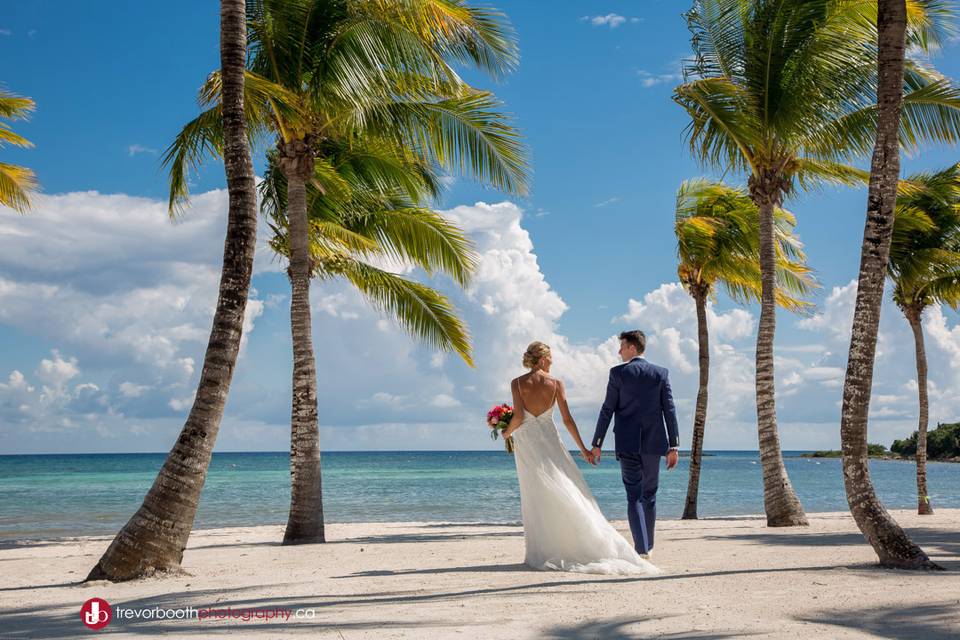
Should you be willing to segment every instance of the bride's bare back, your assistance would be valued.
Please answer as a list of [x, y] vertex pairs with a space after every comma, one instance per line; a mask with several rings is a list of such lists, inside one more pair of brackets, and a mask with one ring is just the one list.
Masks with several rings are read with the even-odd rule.
[[556, 398], [559, 385], [559, 381], [539, 371], [535, 371], [521, 376], [513, 380], [511, 384], [518, 391], [523, 411], [538, 416], [551, 409]]

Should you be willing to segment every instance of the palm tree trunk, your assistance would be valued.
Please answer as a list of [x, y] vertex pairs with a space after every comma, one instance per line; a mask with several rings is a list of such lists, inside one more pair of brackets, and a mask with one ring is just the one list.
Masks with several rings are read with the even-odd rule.
[[926, 479], [927, 436], [929, 409], [927, 375], [927, 365], [922, 324], [922, 309], [915, 308], [905, 309], [905, 314], [913, 332], [915, 344], [919, 405], [918, 442], [916, 453], [916, 463], [918, 498], [918, 515], [932, 515], [934, 511], [930, 502]]
[[323, 514], [315, 357], [312, 340], [312, 322], [309, 293], [313, 267], [311, 258], [306, 196], [306, 181], [312, 177], [314, 160], [309, 141], [297, 140], [281, 145], [280, 162], [287, 180], [288, 233], [290, 245], [291, 323], [293, 362], [291, 426], [291, 503], [283, 544], [296, 544], [325, 542]]
[[240, 346], [245, 311], [253, 267], [257, 221], [254, 173], [245, 131], [243, 92], [246, 55], [246, 24], [244, 0], [221, 0], [221, 20], [222, 112], [224, 132], [224, 158], [229, 197], [228, 219], [219, 295], [200, 379], [191, 411], [177, 440], [140, 508], [118, 534], [86, 579], [129, 580], [159, 571], [171, 571], [179, 568], [193, 523], [225, 405]]
[[841, 419], [841, 436], [845, 488], [850, 508], [856, 523], [876, 552], [882, 565], [891, 567], [939, 569], [891, 517], [877, 497], [869, 474], [867, 437], [868, 415], [881, 306], [893, 227], [897, 185], [900, 167], [898, 135], [903, 91], [906, 15], [905, 0], [880, 0], [878, 6], [878, 119], [877, 138], [872, 159], [867, 211], [851, 339], [844, 388]]
[[759, 448], [764, 484], [764, 504], [768, 527], [804, 526], [808, 524], [804, 511], [788, 477], [783, 460], [778, 431], [775, 401], [774, 344], [776, 317], [776, 263], [774, 225], [774, 210], [780, 204], [784, 187], [784, 179], [779, 171], [769, 170], [751, 175], [749, 184], [752, 199], [759, 208], [761, 288], [761, 306], [756, 349], [756, 386]]
[[708, 291], [706, 286], [701, 285], [692, 291], [696, 307], [698, 327], [699, 369], [699, 387], [696, 405], [690, 459], [690, 468], [688, 486], [685, 505], [682, 519], [698, 519], [697, 506], [705, 423], [708, 402], [709, 362], [709, 339], [706, 315], [706, 300]]

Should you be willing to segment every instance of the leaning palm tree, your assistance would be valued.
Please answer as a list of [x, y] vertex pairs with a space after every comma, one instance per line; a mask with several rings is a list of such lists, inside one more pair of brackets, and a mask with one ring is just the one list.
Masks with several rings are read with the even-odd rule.
[[[414, 337], [442, 350], [456, 352], [472, 366], [468, 332], [447, 298], [432, 288], [375, 265], [376, 261], [423, 268], [427, 274], [444, 273], [465, 286], [474, 267], [474, 255], [463, 233], [432, 210], [413, 204], [428, 195], [436, 196], [440, 184], [430, 167], [406, 150], [368, 140], [362, 148], [355, 145], [338, 148], [334, 141], [327, 141], [322, 160], [316, 162], [317, 173], [323, 173], [323, 192], [313, 183], [307, 189], [313, 276], [323, 282], [339, 278], [348, 281], [380, 311], [392, 317]], [[291, 431], [291, 504], [285, 536], [300, 542], [308, 531], [314, 541], [324, 541], [324, 524], [319, 440], [316, 428]], [[271, 153], [265, 179], [261, 184], [262, 208], [275, 232], [270, 244], [279, 256], [290, 257], [290, 237], [287, 210], [285, 177]], [[295, 308], [292, 326], [294, 348], [313, 356], [309, 308]]]
[[[36, 176], [30, 169], [17, 165], [0, 162], [0, 206], [6, 206], [22, 213], [30, 208], [30, 193], [37, 188]], [[34, 101], [29, 98], [18, 96], [0, 89], [0, 118], [11, 119], [25, 119], [35, 107]], [[0, 120], [0, 149], [6, 144], [28, 148], [33, 146], [31, 142], [12, 131], [9, 125]]]
[[[348, 0], [336, 4], [320, 0], [261, 0], [252, 3], [248, 26], [252, 49], [247, 72], [247, 115], [254, 141], [271, 140], [286, 183], [286, 218], [291, 288], [291, 324], [305, 341], [294, 343], [294, 377], [291, 429], [293, 443], [304, 432], [318, 442], [315, 359], [309, 342], [309, 285], [314, 272], [310, 250], [307, 188], [311, 183], [321, 190], [328, 189], [323, 153], [325, 142], [336, 141], [345, 144], [371, 136], [403, 145], [426, 162], [473, 177], [510, 193], [526, 193], [527, 169], [524, 147], [491, 93], [470, 88], [454, 71], [451, 62], [471, 63], [497, 77], [515, 66], [517, 54], [512, 32], [499, 12], [470, 8], [458, 0]], [[184, 127], [164, 158], [171, 168], [171, 206], [175, 207], [187, 197], [187, 170], [218, 149], [220, 78], [214, 73], [201, 90], [201, 103], [209, 109]], [[324, 532], [313, 522], [289, 523], [284, 543], [322, 542]], [[319, 452], [292, 450], [292, 464], [319, 468]], [[319, 473], [293, 474], [292, 481], [319, 483]], [[295, 488], [293, 496], [319, 496], [318, 486], [302, 491]], [[297, 506], [291, 514], [311, 513], [312, 507]]]
[[[709, 339], [706, 312], [707, 300], [715, 297], [717, 286], [722, 285], [732, 299], [741, 303], [758, 300], [761, 293], [761, 281], [759, 264], [759, 218], [757, 208], [745, 190], [704, 179], [684, 181], [677, 194], [675, 231], [678, 242], [678, 274], [681, 282], [694, 300], [697, 314], [699, 358], [699, 387], [696, 404], [690, 459], [690, 472], [683, 519], [696, 519], [703, 443], [708, 401], [709, 365]], [[800, 313], [812, 306], [801, 298], [815, 286], [799, 240], [794, 234], [795, 218], [786, 210], [778, 207], [775, 212], [775, 230], [777, 245], [777, 301], [780, 306]]]
[[918, 515], [928, 515], [933, 513], [926, 481], [926, 449], [929, 408], [927, 381], [927, 365], [922, 324], [922, 316], [926, 308], [934, 304], [946, 304], [956, 309], [960, 304], [960, 163], [939, 172], [914, 174], [907, 179], [908, 188], [898, 194], [888, 267], [888, 276], [894, 284], [893, 298], [909, 323], [914, 335], [919, 403], [918, 441], [916, 455], [918, 499]]
[[878, 71], [876, 140], [871, 166], [867, 210], [849, 352], [844, 384], [841, 419], [841, 438], [845, 488], [849, 506], [856, 523], [876, 552], [882, 565], [901, 568], [922, 569], [939, 568], [907, 535], [886, 510], [876, 495], [869, 472], [868, 459], [867, 426], [880, 315], [886, 271], [888, 267], [900, 168], [898, 133], [909, 116], [904, 107], [905, 50], [907, 41], [907, 12], [905, 0], [880, 0], [878, 6], [877, 63]]
[[112, 542], [87, 579], [129, 580], [155, 572], [178, 569], [190, 534], [226, 401], [239, 351], [256, 244], [256, 190], [244, 116], [244, 66], [246, 55], [245, 0], [221, 0], [220, 44], [223, 90], [218, 115], [222, 120], [221, 140], [229, 198], [227, 229], [219, 294], [209, 341], [194, 402], [183, 429], [141, 506]]
[[[845, 163], [868, 154], [876, 121], [876, 4], [863, 0], [697, 0], [687, 15], [694, 55], [684, 66], [685, 82], [675, 89], [674, 98], [692, 118], [688, 130], [692, 154], [705, 165], [747, 176], [750, 195], [760, 212], [761, 308], [756, 347], [756, 380], [758, 435], [764, 482], [764, 502], [768, 526], [806, 525], [807, 520], [784, 467], [776, 420], [773, 347], [775, 330], [776, 278], [774, 212], [792, 192], [826, 183], [858, 184], [866, 175]], [[901, 143], [910, 147], [921, 141], [954, 141], [960, 139], [960, 92], [946, 78], [918, 61], [910, 61], [903, 86], [905, 115], [901, 128]], [[914, 14], [909, 33], [911, 44], [922, 50], [936, 45], [944, 36], [938, 0], [918, 0], [911, 3]]]
[[[300, 112], [307, 116], [299, 136], [289, 128], [277, 150], [278, 163], [286, 181], [286, 228], [291, 286], [291, 324], [294, 340], [291, 507], [284, 544], [324, 542], [315, 366], [310, 322], [309, 291], [311, 274], [342, 275], [393, 313], [415, 312], [423, 329], [423, 315], [407, 304], [415, 289], [372, 269], [336, 250], [318, 271], [308, 224], [307, 187], [311, 182], [320, 190], [330, 187], [323, 174], [331, 158], [323, 153], [322, 144], [376, 137], [402, 144], [427, 161], [473, 175], [507, 191], [524, 192], [525, 172], [522, 149], [504, 117], [496, 112], [492, 95], [472, 89], [458, 78], [447, 60], [466, 61], [499, 75], [515, 63], [516, 49], [508, 28], [496, 15], [455, 2], [434, 1], [358, 4], [353, 12], [327, 11], [327, 20], [315, 26], [310, 15], [288, 14], [289, 7], [264, 2], [260, 18], [264, 27], [254, 31], [264, 34], [250, 68], [298, 96], [309, 96]], [[377, 65], [386, 78], [354, 91], [345, 101], [336, 84], [352, 50], [339, 45], [343, 37], [349, 42], [356, 36], [358, 12], [362, 29], [371, 27], [391, 55], [386, 65]], [[383, 22], [393, 22], [394, 31], [382, 32]], [[420, 305], [427, 300], [428, 291], [420, 290]], [[434, 313], [446, 302], [434, 299]], [[282, 63], [285, 53], [293, 54], [287, 64]], [[357, 39], [352, 46], [367, 42]]]

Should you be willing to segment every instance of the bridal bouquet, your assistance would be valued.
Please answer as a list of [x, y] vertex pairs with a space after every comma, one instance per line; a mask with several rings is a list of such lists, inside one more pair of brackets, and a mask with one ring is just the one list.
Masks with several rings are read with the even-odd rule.
[[[506, 403], [495, 406], [487, 413], [487, 423], [491, 430], [491, 436], [495, 441], [508, 426], [513, 416], [513, 407]], [[508, 453], [513, 453], [514, 448], [512, 438], [505, 439], [505, 448]]]

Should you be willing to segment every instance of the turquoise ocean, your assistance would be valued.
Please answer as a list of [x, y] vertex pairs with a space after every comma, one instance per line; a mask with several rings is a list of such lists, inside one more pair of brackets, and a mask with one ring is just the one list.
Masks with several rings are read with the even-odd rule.
[[[519, 494], [513, 457], [501, 451], [455, 451], [447, 452], [333, 452], [322, 454], [325, 516], [328, 522], [391, 522], [402, 521], [519, 523], [520, 517]], [[165, 453], [136, 454], [0, 455], [0, 540], [114, 534], [135, 511], [159, 470]], [[197, 529], [285, 523], [289, 500], [289, 456], [287, 452], [223, 453], [214, 453], [196, 521]], [[699, 504], [700, 517], [762, 514], [762, 479], [757, 451], [715, 451], [704, 457]], [[783, 453], [791, 480], [807, 512], [846, 511], [840, 459], [803, 459], [798, 451]], [[880, 497], [888, 508], [914, 508], [916, 504], [915, 469], [913, 462], [873, 460], [870, 471]], [[625, 519], [625, 502], [618, 466], [611, 452], [596, 468], [577, 459], [607, 518]], [[960, 464], [928, 463], [928, 483], [934, 507], [960, 507]], [[687, 459], [682, 458], [677, 469], [661, 473], [657, 512], [660, 518], [678, 518], [682, 512], [688, 477]]]

